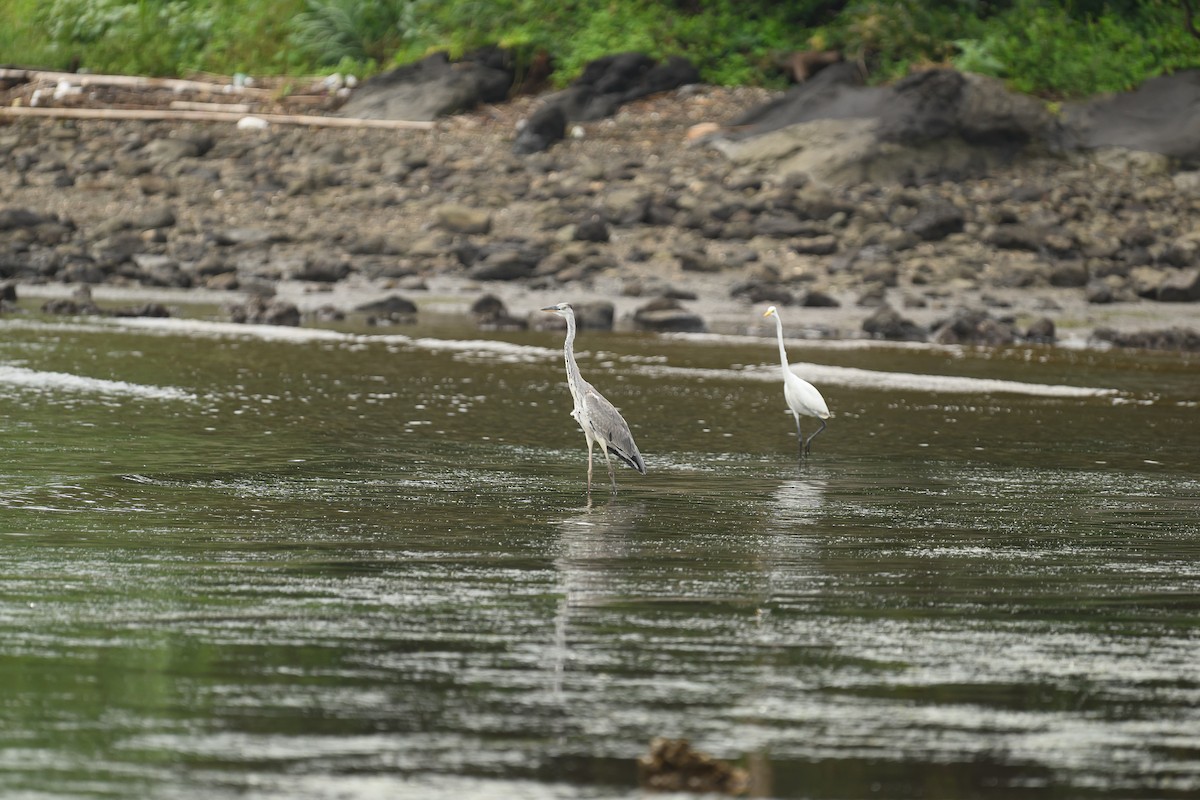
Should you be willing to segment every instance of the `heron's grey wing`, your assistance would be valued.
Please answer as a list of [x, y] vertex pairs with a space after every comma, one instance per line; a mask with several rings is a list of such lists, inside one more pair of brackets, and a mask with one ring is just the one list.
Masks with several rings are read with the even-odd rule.
[[589, 384], [585, 384], [584, 399], [586, 415], [593, 429], [607, 444], [610, 452], [644, 475], [646, 471], [645, 463], [635, 443], [628, 425], [614, 405]]

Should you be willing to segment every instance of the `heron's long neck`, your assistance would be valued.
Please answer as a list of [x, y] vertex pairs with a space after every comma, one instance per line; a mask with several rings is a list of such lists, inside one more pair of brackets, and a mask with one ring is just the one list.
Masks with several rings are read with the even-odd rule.
[[781, 362], [782, 368], [787, 371], [789, 368], [787, 356], [785, 351], [783, 331], [781, 320], [777, 314], [774, 315], [777, 331], [777, 337]]
[[576, 324], [573, 314], [566, 315], [567, 331], [564, 346], [564, 354], [568, 384], [573, 394], [577, 396], [581, 393], [581, 377], [573, 350], [574, 341], [576, 336]]

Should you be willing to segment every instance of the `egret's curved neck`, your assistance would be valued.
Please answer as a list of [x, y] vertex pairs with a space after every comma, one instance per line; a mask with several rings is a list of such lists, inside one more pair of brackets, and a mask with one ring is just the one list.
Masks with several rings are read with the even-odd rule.
[[777, 335], [781, 364], [786, 371], [789, 367], [784, 344], [784, 338], [781, 319], [777, 314], [773, 314], [777, 330]]

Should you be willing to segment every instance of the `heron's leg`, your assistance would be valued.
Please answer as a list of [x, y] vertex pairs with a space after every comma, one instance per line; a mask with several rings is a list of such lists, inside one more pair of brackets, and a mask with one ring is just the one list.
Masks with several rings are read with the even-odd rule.
[[809, 437], [808, 438], [805, 443], [804, 448], [805, 453], [810, 452], [811, 443], [826, 427], [826, 421], [822, 419], [820, 428]]
[[593, 448], [594, 444], [593, 439], [589, 436], [587, 436], [588, 454], [587, 488], [587, 489], [590, 494], [591, 489], [593, 470]]
[[804, 440], [801, 428], [800, 417], [798, 414], [794, 414], [797, 429], [798, 451], [798, 457], [803, 458], [805, 451]]
[[602, 449], [606, 462], [607, 467], [610, 478], [613, 493], [617, 492], [617, 486], [615, 478], [615, 471], [606, 446], [605, 445]]

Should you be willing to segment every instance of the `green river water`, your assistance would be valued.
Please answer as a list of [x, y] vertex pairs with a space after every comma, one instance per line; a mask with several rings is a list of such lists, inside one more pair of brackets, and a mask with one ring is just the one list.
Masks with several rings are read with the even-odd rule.
[[650, 473], [619, 468], [620, 493], [585, 492], [586, 445], [572, 418], [558, 333], [482, 334], [441, 320], [391, 333], [263, 328], [180, 321], [51, 320], [27, 315], [0, 318], [0, 796], [36, 798], [641, 798], [634, 763], [654, 736], [687, 737], [697, 748], [750, 769], [757, 798], [1192, 798], [1200, 796], [1200, 363], [1177, 355], [1027, 348], [988, 351], [790, 341], [795, 368], [820, 387], [835, 415], [805, 464], [797, 464], [793, 423], [785, 411], [773, 337], [670, 337], [582, 332], [577, 344], [582, 373], [625, 412]]

